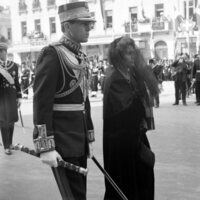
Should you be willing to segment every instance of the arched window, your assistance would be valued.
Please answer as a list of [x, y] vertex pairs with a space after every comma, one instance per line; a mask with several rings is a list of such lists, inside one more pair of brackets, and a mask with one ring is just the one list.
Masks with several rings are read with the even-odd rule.
[[166, 42], [162, 41], [158, 41], [155, 45], [155, 55], [156, 59], [159, 59], [168, 58], [168, 48]]

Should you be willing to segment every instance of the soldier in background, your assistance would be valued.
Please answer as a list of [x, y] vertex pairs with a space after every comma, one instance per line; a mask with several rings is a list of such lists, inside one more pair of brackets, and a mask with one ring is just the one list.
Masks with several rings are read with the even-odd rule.
[[18, 108], [21, 104], [21, 98], [22, 96], [19, 82], [18, 71], [19, 66], [15, 63], [12, 61], [7, 60], [7, 44], [3, 43], [0, 43], [0, 126], [2, 138], [3, 143], [5, 151], [5, 154], [9, 155], [13, 152], [11, 152], [12, 144], [14, 129], [14, 123], [19, 120], [18, 119], [18, 114], [17, 110]]
[[196, 57], [195, 61], [194, 62], [192, 72], [193, 82], [195, 82], [195, 88], [196, 100], [196, 104], [199, 105], [200, 105], [200, 56], [199, 53]]
[[184, 106], [186, 106], [187, 105], [186, 100], [186, 95], [187, 81], [188, 67], [186, 62], [185, 61], [184, 55], [180, 55], [172, 64], [173, 69], [174, 67], [174, 72], [173, 77], [175, 84], [175, 103], [172, 105], [179, 105], [180, 95], [181, 94], [182, 101]]
[[21, 87], [23, 95], [23, 98], [27, 99], [28, 97], [29, 91], [28, 89], [29, 85], [30, 73], [30, 69], [29, 69], [27, 64], [24, 62], [23, 61], [21, 68], [22, 68], [21, 83]]
[[33, 61], [32, 63], [30, 75], [30, 81], [31, 79], [30, 84], [30, 85], [34, 83], [35, 75], [35, 71], [36, 61]]
[[[150, 64], [153, 73], [157, 81], [160, 91], [164, 90], [162, 89], [163, 75], [163, 64], [162, 66], [161, 62], [158, 63], [158, 65], [154, 59], [150, 59], [149, 62], [149, 66]], [[154, 97], [154, 107], [157, 108], [160, 106], [160, 102], [159, 93], [157, 93]]]

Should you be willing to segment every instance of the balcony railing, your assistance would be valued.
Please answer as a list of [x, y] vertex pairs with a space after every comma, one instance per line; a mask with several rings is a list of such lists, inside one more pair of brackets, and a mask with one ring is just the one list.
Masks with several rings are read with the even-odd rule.
[[27, 14], [28, 13], [27, 9], [22, 10], [24, 9], [19, 9], [19, 15], [23, 14]]
[[20, 16], [22, 14], [27, 14], [27, 5], [24, 3], [19, 3], [19, 12]]
[[128, 33], [129, 32], [130, 34], [130, 28], [131, 28], [131, 32], [137, 32], [138, 30], [138, 28], [137, 23], [131, 23], [131, 27], [130, 26], [130, 22], [128, 22], [124, 24], [125, 32]]
[[153, 19], [152, 22], [152, 29], [156, 31], [159, 30], [157, 31], [162, 30], [168, 30], [169, 28], [169, 22], [167, 18], [165, 17], [157, 17]]

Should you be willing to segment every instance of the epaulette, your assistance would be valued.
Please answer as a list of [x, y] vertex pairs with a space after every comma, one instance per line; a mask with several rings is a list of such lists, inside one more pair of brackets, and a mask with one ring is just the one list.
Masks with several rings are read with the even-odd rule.
[[51, 44], [49, 44], [49, 45], [42, 48], [38, 56], [38, 58], [36, 62], [36, 65], [38, 65], [41, 61], [44, 55], [52, 49], [50, 48], [54, 46]]
[[62, 43], [58, 42], [53, 42], [47, 46], [43, 47], [40, 52], [38, 56], [38, 58], [36, 64], [36, 65], [40, 63], [42, 58], [45, 54], [46, 53], [49, 51], [50, 47], [53, 47], [62, 45]]

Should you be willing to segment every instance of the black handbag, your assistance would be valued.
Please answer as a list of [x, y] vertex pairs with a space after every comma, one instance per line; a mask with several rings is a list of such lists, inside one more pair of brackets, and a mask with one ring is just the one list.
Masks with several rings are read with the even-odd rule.
[[142, 162], [151, 168], [154, 168], [155, 162], [155, 155], [153, 151], [147, 146], [142, 142], [141, 141], [139, 152], [139, 157]]

